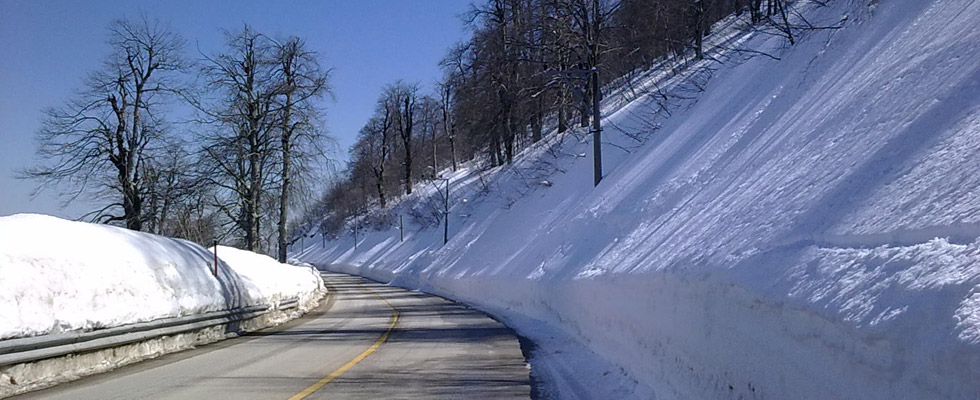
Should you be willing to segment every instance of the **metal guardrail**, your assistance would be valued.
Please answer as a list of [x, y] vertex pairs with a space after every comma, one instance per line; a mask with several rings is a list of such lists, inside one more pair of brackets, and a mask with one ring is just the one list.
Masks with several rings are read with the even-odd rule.
[[168, 318], [116, 327], [83, 332], [69, 332], [22, 338], [9, 339], [0, 341], [0, 366], [5, 366], [63, 356], [75, 353], [89, 352], [144, 341], [158, 337], [178, 334], [197, 330], [213, 326], [247, 320], [264, 314], [272, 310], [287, 310], [298, 307], [298, 299], [292, 298], [282, 302], [274, 309], [266, 305], [254, 306], [179, 317]]

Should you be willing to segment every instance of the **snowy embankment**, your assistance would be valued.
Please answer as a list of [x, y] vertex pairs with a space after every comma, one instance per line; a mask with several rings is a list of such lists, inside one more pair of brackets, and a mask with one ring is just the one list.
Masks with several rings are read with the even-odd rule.
[[[807, 19], [817, 25], [841, 27], [808, 32], [791, 48], [778, 36], [747, 33], [740, 39], [743, 47], [777, 56], [739, 59], [754, 53], [714, 52], [724, 64], [708, 61], [693, 65], [714, 70], [702, 93], [683, 93], [664, 116], [662, 96], [642, 94], [628, 102], [607, 97], [605, 149], [606, 177], [593, 189], [588, 154], [591, 144], [573, 137], [552, 140], [526, 152], [516, 164], [481, 174], [466, 170], [454, 175], [449, 244], [443, 246], [441, 227], [409, 227], [402, 243], [397, 231], [361, 232], [357, 251], [349, 237], [295, 251], [296, 257], [453, 298], [490, 311], [539, 343], [536, 369], [562, 397], [690, 399], [980, 399], [980, 154], [980, 2], [969, 0], [885, 0], [873, 2], [843, 0], [804, 10]], [[678, 78], [654, 73], [647, 75], [661, 91], [683, 90]], [[441, 196], [431, 185], [408, 199]], [[632, 134], [653, 130], [644, 144], [631, 141]]]
[[77, 330], [90, 330], [173, 317], [266, 304], [273, 307], [286, 298], [299, 298], [301, 311], [315, 306], [324, 290], [319, 274], [310, 268], [281, 264], [269, 257], [227, 247], [218, 247], [219, 264], [217, 278], [213, 273], [213, 252], [195, 243], [110, 226], [68, 221], [44, 215], [20, 214], [0, 218], [0, 340]]

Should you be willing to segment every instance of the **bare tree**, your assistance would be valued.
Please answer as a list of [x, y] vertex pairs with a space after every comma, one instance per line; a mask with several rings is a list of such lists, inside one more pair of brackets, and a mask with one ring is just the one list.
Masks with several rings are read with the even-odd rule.
[[89, 214], [93, 220], [105, 223], [120, 221], [129, 229], [141, 230], [146, 219], [143, 208], [147, 193], [145, 175], [153, 147], [163, 136], [161, 103], [174, 86], [173, 76], [186, 67], [181, 55], [185, 41], [167, 25], [144, 16], [138, 20], [116, 20], [109, 27], [108, 43], [113, 50], [101, 69], [89, 75], [83, 90], [64, 106], [45, 110], [46, 118], [38, 135], [40, 146], [37, 155], [47, 163], [28, 170], [22, 175], [40, 181], [39, 189], [51, 184], [66, 183], [75, 187], [69, 193], [69, 202], [88, 190], [92, 182], [100, 185], [94, 194], [99, 197], [116, 199]]
[[145, 213], [146, 217], [144, 227], [146, 231], [158, 234], [173, 236], [167, 230], [167, 225], [171, 217], [171, 212], [177, 203], [181, 202], [186, 197], [194, 195], [201, 187], [198, 177], [193, 174], [192, 163], [188, 160], [190, 156], [185, 147], [179, 142], [173, 141], [168, 143], [159, 150], [159, 155], [148, 163], [144, 173], [145, 185], [147, 189]]
[[156, 219], [152, 221], [153, 232], [161, 235], [186, 239], [199, 243], [211, 243], [220, 236], [220, 214], [210, 201], [216, 195], [214, 186], [206, 185], [207, 167], [208, 163], [203, 163], [187, 150], [187, 145], [180, 143], [171, 143], [160, 162], [155, 164], [154, 175], [156, 179], [152, 187], [150, 206], [158, 210]]
[[456, 125], [453, 114], [453, 91], [451, 78], [447, 78], [438, 83], [440, 97], [439, 102], [442, 119], [442, 126], [450, 148], [449, 150], [452, 169], [455, 173], [458, 169], [456, 153]]
[[413, 141], [418, 95], [418, 84], [409, 84], [400, 81], [386, 87], [384, 96], [388, 97], [396, 105], [395, 122], [395, 127], [400, 137], [403, 148], [404, 182], [406, 194], [412, 194]]
[[598, 185], [602, 177], [601, 144], [601, 110], [600, 105], [601, 93], [600, 67], [602, 60], [602, 56], [610, 50], [607, 34], [611, 28], [610, 22], [622, 3], [608, 0], [564, 0], [563, 6], [559, 7], [572, 23], [570, 46], [576, 50], [581, 69], [576, 72], [586, 77], [588, 84], [582, 98], [582, 127], [587, 126], [589, 121], [588, 108], [591, 108], [594, 172], [594, 185]]
[[[420, 131], [421, 145], [422, 149], [420, 163], [426, 166], [419, 169], [428, 170], [432, 171], [428, 174], [421, 172], [423, 180], [427, 177], [432, 178], [439, 172], [439, 137], [438, 132], [441, 108], [439, 102], [431, 96], [427, 95], [423, 95], [418, 99], [417, 124]], [[427, 147], [430, 151], [428, 152], [424, 151]], [[428, 163], [425, 162], [427, 158]]]
[[306, 160], [319, 151], [323, 131], [319, 123], [320, 113], [312, 101], [321, 98], [331, 90], [327, 83], [328, 73], [323, 70], [315, 53], [307, 49], [304, 41], [297, 37], [290, 37], [286, 41], [274, 43], [275, 72], [274, 92], [276, 96], [279, 127], [280, 175], [279, 179], [278, 258], [281, 263], [286, 261], [290, 199], [291, 191], [295, 190], [291, 184], [294, 174], [300, 170], [293, 168], [294, 162]]
[[460, 92], [460, 86], [465, 83], [465, 78], [469, 69], [465, 62], [467, 44], [459, 43], [451, 48], [440, 62], [443, 72], [443, 78], [437, 85], [440, 90], [440, 101], [442, 106], [443, 124], [450, 146], [450, 154], [454, 172], [458, 170], [457, 147], [458, 140], [457, 117], [461, 110], [457, 102], [457, 97]]
[[202, 73], [207, 79], [206, 89], [221, 96], [216, 105], [201, 107], [213, 123], [212, 131], [207, 134], [205, 149], [213, 170], [209, 177], [210, 182], [232, 193], [231, 204], [220, 202], [216, 204], [242, 234], [243, 246], [250, 251], [260, 251], [263, 198], [270, 184], [270, 173], [276, 155], [274, 130], [277, 122], [273, 111], [276, 93], [272, 77], [274, 64], [270, 55], [271, 50], [263, 36], [246, 24], [240, 31], [226, 33], [226, 52], [212, 57], [206, 57]]
[[381, 99], [376, 109], [375, 114], [361, 130], [359, 138], [352, 151], [355, 162], [367, 164], [374, 179], [374, 184], [378, 196], [380, 208], [384, 209], [386, 205], [386, 181], [386, 168], [390, 160], [392, 148], [392, 141], [393, 109]]

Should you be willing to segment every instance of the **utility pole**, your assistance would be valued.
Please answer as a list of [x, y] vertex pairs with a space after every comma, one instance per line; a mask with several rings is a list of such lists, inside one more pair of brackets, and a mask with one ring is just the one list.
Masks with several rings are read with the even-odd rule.
[[598, 185], [602, 178], [601, 129], [601, 118], [600, 103], [601, 97], [599, 75], [598, 67], [600, 51], [599, 46], [599, 36], [601, 25], [599, 0], [593, 0], [593, 15], [591, 53], [592, 58], [591, 73], [593, 118], [592, 125], [594, 148], [594, 186]]
[[592, 76], [593, 92], [592, 90], [593, 113], [593, 122], [592, 126], [594, 155], [594, 186], [598, 185], [602, 178], [602, 155], [601, 150], [600, 97], [598, 68], [593, 67]]
[[445, 195], [444, 218], [444, 246], [448, 241], [448, 227], [449, 205], [449, 183], [450, 185], [449, 179], [446, 179], [446, 191]]
[[[594, 39], [590, 46], [590, 51], [597, 52], [589, 58], [595, 63], [590, 70], [573, 70], [551, 71], [545, 73], [557, 75], [568, 85], [572, 88], [579, 99], [586, 105], [591, 100], [592, 112], [592, 124], [590, 130], [593, 136], [594, 166], [594, 186], [598, 185], [602, 178], [601, 128], [601, 117], [600, 106], [601, 94], [599, 89], [598, 60], [598, 41]], [[592, 88], [591, 99], [587, 97], [587, 88], [590, 84]], [[598, 1], [593, 4], [598, 8]], [[575, 82], [582, 82], [581, 85]]]
[[444, 208], [443, 212], [444, 220], [444, 246], [448, 241], [448, 223], [449, 209], [449, 205], [450, 187], [449, 189], [450, 180], [447, 178], [437, 178], [445, 182], [445, 189]]

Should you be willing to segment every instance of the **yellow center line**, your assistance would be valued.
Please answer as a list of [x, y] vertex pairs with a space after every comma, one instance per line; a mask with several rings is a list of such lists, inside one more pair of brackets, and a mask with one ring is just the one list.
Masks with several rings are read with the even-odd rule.
[[319, 381], [293, 396], [287, 400], [300, 400], [309, 396], [329, 383], [376, 351], [389, 338], [399, 319], [399, 314], [396, 308], [381, 296], [369, 289], [363, 288], [368, 292], [376, 296], [386, 305], [392, 310], [390, 325], [384, 334], [383, 334], [375, 341], [373, 345], [341, 367], [335, 370]]

